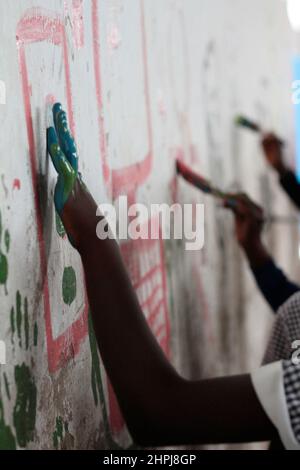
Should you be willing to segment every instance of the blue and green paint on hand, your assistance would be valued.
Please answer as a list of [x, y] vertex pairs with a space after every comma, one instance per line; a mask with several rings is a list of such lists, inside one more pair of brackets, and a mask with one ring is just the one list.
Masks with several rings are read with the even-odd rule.
[[55, 189], [54, 198], [55, 206], [58, 213], [60, 215], [74, 187], [78, 174], [78, 158], [75, 140], [74, 139], [68, 127], [67, 116], [60, 103], [56, 103], [53, 107], [53, 115], [54, 127], [49, 127], [47, 130], [47, 147], [54, 166], [58, 174], [58, 177]]

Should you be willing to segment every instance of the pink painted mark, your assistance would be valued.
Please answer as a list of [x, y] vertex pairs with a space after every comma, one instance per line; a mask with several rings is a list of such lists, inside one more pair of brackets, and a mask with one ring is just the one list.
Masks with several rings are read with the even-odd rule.
[[145, 24], [144, 5], [142, 0], [140, 0], [140, 18], [142, 35], [141, 39], [142, 43], [142, 50], [143, 72], [145, 96], [146, 113], [148, 142], [148, 152], [142, 161], [136, 163], [120, 169], [112, 171], [113, 196], [117, 197], [121, 194], [127, 193], [131, 191], [136, 191], [138, 186], [142, 185], [146, 181], [150, 174], [153, 160], [153, 143], [151, 119], [150, 102], [149, 90], [148, 67], [147, 48]]
[[31, 174], [35, 209], [37, 233], [41, 266], [41, 273], [43, 281], [43, 296], [48, 362], [49, 371], [54, 372], [65, 365], [70, 359], [78, 354], [81, 343], [86, 336], [88, 331], [87, 319], [88, 315], [88, 305], [86, 293], [84, 307], [78, 318], [61, 334], [55, 339], [53, 335], [50, 304], [49, 283], [47, 271], [47, 259], [42, 219], [37, 180], [37, 158], [30, 97], [31, 96], [25, 49], [29, 44], [46, 41], [62, 48], [66, 87], [67, 107], [72, 133], [76, 136], [74, 120], [67, 42], [64, 24], [58, 15], [51, 15], [40, 8], [32, 8], [25, 13], [17, 25], [17, 44], [23, 96], [30, 160]]
[[57, 100], [56, 99], [54, 95], [53, 94], [49, 94], [47, 95], [45, 100], [47, 105], [54, 105]]
[[118, 28], [115, 24], [110, 24], [109, 26], [108, 24], [107, 40], [107, 44], [109, 49], [112, 50], [116, 49], [120, 46], [121, 42], [121, 36], [120, 32]]
[[100, 50], [99, 31], [98, 6], [98, 0], [92, 0], [92, 7], [91, 11], [92, 21], [93, 45], [94, 67], [96, 98], [98, 116], [99, 138], [99, 144], [100, 152], [102, 163], [102, 167], [103, 177], [105, 182], [107, 186], [109, 186], [111, 177], [110, 171], [107, 160], [107, 151], [104, 122], [103, 111], [102, 85], [101, 72]]
[[79, 50], [79, 49], [83, 48], [84, 44], [84, 29], [83, 6], [83, 0], [72, 0], [72, 15], [73, 31], [73, 35], [75, 47]]
[[13, 190], [16, 189], [16, 190], [20, 190], [21, 188], [21, 182], [19, 178], [15, 178], [13, 181]]
[[[169, 355], [170, 330], [167, 297], [166, 273], [164, 259], [164, 248], [158, 221], [158, 240], [141, 240], [129, 241], [121, 245], [121, 251], [139, 300], [145, 315], [153, 332], [166, 355]], [[92, 5], [93, 42], [94, 50], [94, 68], [96, 91], [96, 97], [98, 109], [99, 143], [104, 179], [109, 190], [112, 184], [112, 196], [116, 198], [123, 193], [128, 196], [128, 204], [133, 204], [136, 200], [137, 189], [147, 180], [152, 168], [153, 154], [153, 145], [148, 77], [147, 50], [143, 1], [140, 0], [140, 13], [143, 73], [144, 81], [146, 115], [148, 142], [148, 150], [143, 159], [136, 163], [116, 170], [108, 167], [103, 111], [102, 84], [100, 62], [99, 26], [98, 6], [100, 2], [93, 0]], [[118, 435], [125, 425], [115, 396], [112, 387], [108, 385], [108, 389], [110, 424], [113, 434]]]
[[99, 27], [98, 4], [97, 0], [92, 0], [92, 14], [94, 57], [94, 69], [96, 89], [96, 94], [98, 110], [99, 139], [103, 173], [106, 184], [112, 183], [113, 197], [116, 198], [121, 194], [127, 194], [133, 191], [135, 192], [138, 186], [145, 182], [151, 171], [153, 155], [153, 145], [151, 119], [149, 89], [147, 63], [147, 49], [145, 27], [144, 10], [143, 3], [141, 0], [140, 3], [141, 16], [140, 14], [142, 35], [141, 39], [142, 43], [142, 53], [146, 111], [148, 142], [148, 151], [143, 160], [129, 166], [118, 169], [110, 169], [108, 165], [103, 112], [102, 83], [101, 77], [100, 58]]
[[159, 89], [158, 94], [157, 100], [158, 108], [158, 112], [161, 117], [165, 118], [167, 113], [166, 105], [164, 95], [161, 89], [160, 91]]

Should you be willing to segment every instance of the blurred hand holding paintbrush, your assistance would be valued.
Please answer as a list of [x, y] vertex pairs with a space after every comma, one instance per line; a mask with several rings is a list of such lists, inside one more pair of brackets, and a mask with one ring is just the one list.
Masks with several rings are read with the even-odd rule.
[[249, 119], [241, 115], [236, 117], [235, 121], [236, 125], [243, 127], [252, 131], [260, 133], [261, 137], [261, 142], [264, 153], [267, 161], [278, 173], [281, 176], [288, 170], [284, 163], [283, 152], [284, 141], [277, 136], [273, 133], [264, 133], [260, 125]]
[[186, 165], [182, 161], [177, 161], [176, 164], [177, 173], [182, 175], [184, 179], [207, 194], [210, 194], [223, 201], [223, 206], [229, 208], [234, 212], [235, 218], [235, 229], [238, 242], [243, 249], [251, 265], [257, 267], [263, 265], [270, 257], [263, 244], [261, 238], [261, 233], [265, 220], [263, 210], [250, 199], [247, 195], [238, 193], [234, 194], [224, 192], [212, 186], [210, 182], [201, 176], [194, 172]]
[[244, 193], [233, 193], [225, 192], [213, 186], [211, 182], [207, 179], [195, 172], [183, 162], [177, 159], [176, 166], [177, 173], [181, 175], [185, 180], [203, 192], [211, 195], [223, 202], [223, 206], [229, 208], [237, 214], [241, 208], [242, 203], [242, 212], [245, 205], [247, 205], [248, 211], [253, 212], [253, 217], [257, 217], [261, 223], [298, 223], [298, 219], [295, 217], [281, 216], [270, 214], [266, 216], [263, 215], [263, 210], [256, 204]]

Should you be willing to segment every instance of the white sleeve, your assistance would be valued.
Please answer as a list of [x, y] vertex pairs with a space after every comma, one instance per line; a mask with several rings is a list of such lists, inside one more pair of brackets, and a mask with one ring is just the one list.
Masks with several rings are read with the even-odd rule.
[[256, 393], [267, 415], [277, 429], [283, 444], [287, 450], [300, 450], [300, 443], [296, 438], [291, 423], [285, 390], [284, 381], [284, 375], [281, 361], [279, 361], [263, 366], [251, 374], [252, 382]]

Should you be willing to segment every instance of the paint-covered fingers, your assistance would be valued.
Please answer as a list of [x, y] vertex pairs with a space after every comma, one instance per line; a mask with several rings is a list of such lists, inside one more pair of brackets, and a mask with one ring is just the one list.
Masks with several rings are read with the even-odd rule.
[[85, 187], [77, 170], [77, 160], [76, 145], [68, 127], [67, 117], [60, 104], [56, 103], [53, 107], [53, 113], [54, 127], [47, 128], [47, 147], [53, 163], [58, 173], [54, 194], [55, 207], [60, 217], [72, 245], [78, 249], [81, 243], [81, 236], [86, 233], [87, 227], [91, 234], [94, 229], [94, 222], [97, 206]]
[[47, 147], [52, 161], [58, 174], [58, 178], [57, 183], [55, 188], [55, 192], [54, 196], [55, 206], [59, 214], [61, 214], [64, 206], [70, 195], [75, 183], [77, 176], [77, 174], [70, 163], [65, 156], [59, 144], [55, 128], [51, 127], [47, 129]]
[[53, 163], [56, 170], [59, 175], [66, 176], [70, 173], [75, 173], [72, 167], [66, 158], [59, 144], [55, 128], [51, 127], [47, 129], [47, 148], [50, 155]]
[[283, 141], [276, 136], [274, 133], [269, 133], [264, 135], [261, 143], [264, 154], [267, 161], [274, 169], [280, 173], [286, 172], [285, 166], [283, 160], [283, 151], [282, 153], [283, 145]]
[[66, 157], [72, 166], [76, 173], [78, 172], [78, 158], [76, 144], [74, 139], [69, 129], [66, 111], [65, 113], [60, 103], [56, 103], [53, 107], [53, 118], [60, 145]]

